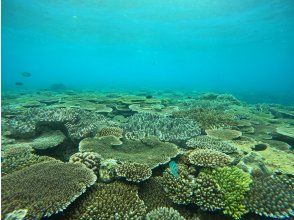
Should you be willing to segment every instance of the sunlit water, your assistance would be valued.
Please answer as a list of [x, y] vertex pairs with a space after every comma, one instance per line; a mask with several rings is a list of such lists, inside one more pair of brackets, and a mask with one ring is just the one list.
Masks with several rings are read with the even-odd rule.
[[[55, 0], [2, 0], [2, 83], [4, 91], [14, 89], [45, 88], [54, 83], [62, 83], [69, 87], [86, 89], [117, 88], [151, 88], [186, 89], [208, 91], [221, 91], [245, 94], [256, 98], [256, 94], [263, 97], [260, 101], [283, 101], [293, 103], [294, 61], [294, 2], [286, 0], [167, 0], [160, 1], [156, 0], [84, 0]], [[32, 77], [22, 77], [21, 72], [30, 72]], [[16, 86], [15, 82], [22, 82], [23, 86]]]

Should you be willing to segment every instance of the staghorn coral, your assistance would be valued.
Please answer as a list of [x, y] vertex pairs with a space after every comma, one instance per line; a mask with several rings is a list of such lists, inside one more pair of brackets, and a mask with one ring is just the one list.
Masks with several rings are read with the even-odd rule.
[[231, 157], [221, 152], [213, 150], [207, 149], [195, 149], [188, 155], [188, 159], [190, 163], [197, 166], [208, 167], [220, 167], [225, 166], [231, 163], [232, 160]]
[[86, 190], [86, 188], [94, 184], [97, 178], [91, 170], [80, 164], [65, 163], [58, 161], [51, 161], [49, 162], [39, 163], [2, 177], [2, 214], [5, 215], [17, 209], [22, 209], [25, 207], [28, 211], [27, 215], [28, 219], [40, 219], [43, 217], [48, 217], [63, 210]]
[[196, 179], [195, 184], [195, 204], [205, 211], [213, 211], [222, 209], [224, 206], [224, 195], [220, 187], [214, 179], [209, 175], [203, 172], [200, 172]]
[[169, 198], [176, 204], [187, 204], [192, 203], [192, 201], [194, 190], [195, 185], [194, 187], [195, 178], [191, 175], [190, 176], [188, 172], [186, 166], [180, 165], [179, 168], [179, 177], [175, 177], [170, 171], [168, 168], [163, 174], [162, 181], [162, 183], [163, 187]]
[[260, 176], [254, 177], [250, 190], [246, 197], [246, 205], [251, 213], [253, 212], [259, 215], [274, 218], [282, 218], [280, 219], [289, 218], [294, 215], [294, 181], [293, 177], [283, 176], [276, 176], [262, 175]]
[[202, 135], [204, 136], [199, 136], [191, 139], [186, 142], [186, 144], [189, 148], [193, 148], [208, 149], [215, 150], [228, 154], [232, 153], [236, 153], [238, 151], [236, 147], [233, 145], [227, 142], [222, 141], [218, 139]]
[[140, 185], [139, 192], [139, 196], [144, 202], [147, 207], [147, 211], [150, 211], [157, 208], [162, 207], [172, 207], [174, 206], [172, 202], [168, 197], [165, 191], [164, 190], [162, 183], [162, 177], [151, 177], [151, 178], [145, 181]]
[[5, 149], [2, 153], [1, 158], [2, 162], [1, 163], [1, 169], [2, 175], [5, 175], [32, 165], [43, 162], [49, 161], [53, 161], [56, 159], [46, 156], [39, 156], [35, 154], [34, 155], [34, 151], [35, 150], [30, 147], [12, 147]]
[[97, 134], [99, 136], [107, 136], [111, 135], [115, 136], [119, 138], [121, 138], [123, 134], [123, 130], [121, 128], [117, 127], [105, 127], [101, 129]]
[[82, 220], [97, 219], [101, 220], [116, 219], [143, 219], [146, 213], [146, 207], [143, 202], [138, 196], [138, 189], [136, 186], [117, 181], [112, 183], [107, 184], [103, 183], [97, 183], [87, 192], [85, 196], [77, 201], [66, 217], [67, 220], [73, 220], [78, 219]]
[[146, 220], [156, 220], [160, 219], [165, 220], [184, 220], [186, 219], [182, 216], [180, 214], [178, 211], [170, 207], [169, 208], [165, 207], [162, 207], [155, 209], [146, 214]]
[[97, 176], [99, 173], [99, 169], [101, 162], [102, 158], [99, 154], [91, 152], [79, 152], [72, 155], [69, 160], [70, 163], [81, 163], [85, 165], [90, 169], [94, 171]]
[[154, 136], [164, 141], [179, 141], [186, 140], [190, 138], [194, 137], [200, 134], [200, 129], [196, 122], [191, 121], [193, 120], [182, 118], [176, 118], [149, 113], [138, 113], [128, 118], [128, 121], [122, 125], [125, 135], [129, 139], [142, 139], [150, 136]]
[[[162, 164], [168, 163], [172, 157], [176, 157], [179, 153], [178, 147], [174, 144], [151, 139], [143, 140], [133, 140], [123, 139], [121, 143], [116, 137], [112, 136], [106, 136], [100, 137], [88, 138], [84, 139], [80, 142], [79, 147], [80, 152], [88, 151], [93, 152], [100, 154], [103, 158], [108, 159], [112, 158], [122, 162], [128, 161], [129, 162], [135, 162], [148, 165], [152, 169]], [[120, 145], [116, 145], [120, 143]]]
[[220, 189], [223, 193], [224, 208], [223, 213], [228, 215], [234, 218], [234, 219], [238, 219], [242, 217], [247, 211], [244, 203], [245, 195], [249, 190], [249, 186], [252, 181], [249, 174], [236, 167], [224, 167], [211, 170], [205, 170], [204, 172], [208, 175], [219, 185]]
[[197, 122], [203, 131], [207, 129], [216, 128], [229, 128], [235, 125], [235, 123], [232, 118], [232, 116], [223, 112], [217, 111], [212, 109], [196, 108], [197, 109], [184, 110], [173, 112], [173, 116], [179, 118], [187, 118]]
[[116, 172], [119, 177], [123, 177], [126, 178], [127, 181], [138, 183], [142, 181], [146, 180], [150, 178], [152, 174], [152, 171], [147, 165], [138, 163], [132, 163], [126, 162], [122, 164], [121, 164], [116, 167]]

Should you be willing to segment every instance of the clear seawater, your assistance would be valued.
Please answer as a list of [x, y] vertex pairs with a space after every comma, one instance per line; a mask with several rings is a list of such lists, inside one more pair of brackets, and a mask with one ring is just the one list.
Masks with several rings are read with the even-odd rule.
[[260, 220], [293, 219], [294, 211], [294, 0], [2, 0], [2, 40], [1, 155], [1, 219], [36, 220], [109, 220], [151, 219], [166, 220], [174, 219], [201, 220]]
[[[290, 0], [142, 0], [55, 0], [2, 0], [2, 91], [14, 90], [43, 89], [54, 83], [62, 83], [69, 87], [87, 89], [109, 88], [114, 89], [160, 88], [167, 89], [187, 89], [201, 91], [228, 92], [241, 95], [249, 100], [256, 101], [293, 103], [294, 61], [294, 2]], [[26, 78], [21, 76], [21, 72], [30, 72], [33, 76]], [[16, 86], [15, 82], [22, 82], [24, 86]]]

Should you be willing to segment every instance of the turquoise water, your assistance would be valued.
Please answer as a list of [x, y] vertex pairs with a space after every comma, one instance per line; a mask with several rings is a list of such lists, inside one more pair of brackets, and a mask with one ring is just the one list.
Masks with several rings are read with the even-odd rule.
[[[85, 1], [75, 0], [62, 1], [42, 0], [2, 0], [2, 82], [3, 90], [18, 89], [45, 88], [54, 83], [62, 83], [69, 87], [82, 88], [154, 88], [187, 89], [206, 91], [220, 91], [249, 94], [252, 98], [256, 94], [261, 94], [265, 97], [277, 95], [282, 99], [286, 94], [292, 103], [294, 70], [294, 2], [289, 0], [180, 0], [141, 0], [110, 0], [106, 1], [90, 0]], [[26, 78], [21, 76], [21, 72], [30, 72], [33, 76]], [[22, 82], [23, 86], [16, 86], [14, 82]]]

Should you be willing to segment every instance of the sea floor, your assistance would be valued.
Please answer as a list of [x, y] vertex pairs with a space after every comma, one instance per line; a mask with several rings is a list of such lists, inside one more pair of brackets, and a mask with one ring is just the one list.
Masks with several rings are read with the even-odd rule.
[[255, 219], [292, 218], [294, 206], [294, 156], [293, 152], [294, 136], [294, 106], [274, 104], [252, 104], [246, 103], [230, 94], [202, 93], [164, 90], [160, 91], [151, 91], [114, 92], [65, 90], [59, 91], [37, 91], [8, 92], [2, 93], [2, 142], [1, 146], [2, 178], [2, 219]]

